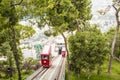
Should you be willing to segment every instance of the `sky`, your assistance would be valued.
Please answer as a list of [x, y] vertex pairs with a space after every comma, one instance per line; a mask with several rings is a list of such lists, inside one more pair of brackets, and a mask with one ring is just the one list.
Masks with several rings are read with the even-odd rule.
[[91, 8], [92, 12], [92, 16], [91, 23], [95, 23], [99, 25], [99, 26], [103, 33], [104, 32], [108, 31], [109, 28], [115, 26], [115, 19], [114, 12], [115, 12], [113, 8], [111, 7], [109, 11], [104, 15], [100, 15], [98, 12], [98, 10], [104, 10], [110, 5], [112, 5], [112, 0], [92, 0], [92, 10]]
[[92, 12], [93, 14], [97, 13], [98, 10], [105, 9], [107, 6], [112, 4], [112, 0], [92, 0]]

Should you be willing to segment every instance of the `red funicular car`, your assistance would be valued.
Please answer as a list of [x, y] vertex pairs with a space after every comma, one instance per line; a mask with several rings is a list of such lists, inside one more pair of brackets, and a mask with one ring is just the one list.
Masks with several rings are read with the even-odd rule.
[[44, 67], [50, 67], [51, 65], [51, 46], [46, 45], [45, 47], [44, 45], [44, 47], [41, 54], [41, 65]]
[[66, 50], [64, 46], [62, 49], [62, 57], [65, 58], [66, 54]]

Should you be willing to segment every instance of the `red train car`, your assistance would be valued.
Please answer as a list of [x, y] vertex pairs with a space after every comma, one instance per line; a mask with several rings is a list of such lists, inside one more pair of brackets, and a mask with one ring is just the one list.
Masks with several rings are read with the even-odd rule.
[[44, 67], [50, 67], [51, 65], [51, 46], [44, 46], [44, 47], [41, 54], [41, 65]]
[[66, 54], [66, 50], [64, 46], [62, 49], [62, 57], [65, 58]]

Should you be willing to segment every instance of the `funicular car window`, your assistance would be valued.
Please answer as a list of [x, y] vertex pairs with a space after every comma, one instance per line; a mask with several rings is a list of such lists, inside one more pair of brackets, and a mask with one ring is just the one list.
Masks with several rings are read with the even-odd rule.
[[42, 56], [42, 59], [49, 59], [49, 56]]

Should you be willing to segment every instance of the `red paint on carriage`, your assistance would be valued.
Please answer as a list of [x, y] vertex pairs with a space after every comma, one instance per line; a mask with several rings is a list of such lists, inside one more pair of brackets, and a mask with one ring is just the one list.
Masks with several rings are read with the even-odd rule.
[[66, 50], [64, 46], [62, 49], [62, 57], [64, 58], [66, 55]]
[[44, 67], [50, 67], [51, 65], [51, 46], [47, 46], [49, 45], [45, 46], [44, 47], [41, 54], [41, 65]]

